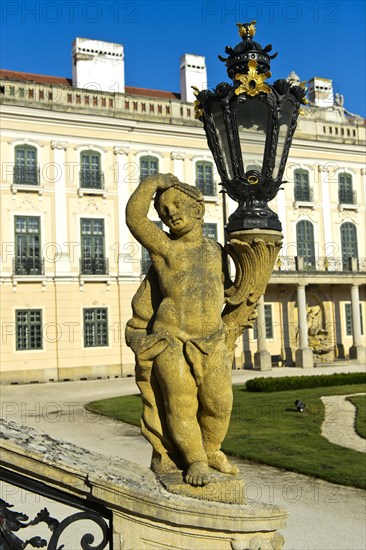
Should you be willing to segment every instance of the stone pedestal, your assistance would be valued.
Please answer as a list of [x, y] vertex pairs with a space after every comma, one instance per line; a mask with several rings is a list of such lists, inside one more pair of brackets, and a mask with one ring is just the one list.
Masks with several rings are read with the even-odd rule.
[[[1, 427], [4, 438], [0, 440], [0, 464], [9, 471], [16, 472], [82, 499], [87, 507], [90, 501], [103, 505], [112, 516], [114, 550], [176, 549], [183, 550], [281, 550], [284, 540], [278, 529], [285, 528], [287, 513], [283, 508], [258, 502], [239, 504], [224, 503], [206, 500], [173, 494], [167, 491], [150, 470], [128, 461], [91, 452], [39, 433], [31, 428], [4, 421]], [[232, 497], [242, 499], [243, 481], [234, 476], [230, 482], [237, 491], [229, 491]], [[200, 493], [209, 492], [209, 485], [207, 489], [187, 488]], [[219, 488], [221, 482], [218, 478], [212, 487]], [[79, 546], [79, 538], [75, 543], [75, 547]], [[173, 478], [169, 484], [177, 483]]]
[[296, 351], [295, 359], [296, 363], [296, 367], [301, 368], [314, 368], [313, 354], [312, 350], [309, 348], [304, 348], [306, 349], [301, 349]]
[[366, 363], [366, 349], [364, 346], [358, 345], [360, 346], [351, 346], [349, 350], [349, 355], [350, 359], [358, 360], [357, 361], [357, 362], [363, 365]]
[[258, 351], [254, 353], [254, 368], [261, 371], [268, 371], [272, 370], [272, 363], [271, 356], [269, 352], [265, 350], [261, 350], [263, 351]]

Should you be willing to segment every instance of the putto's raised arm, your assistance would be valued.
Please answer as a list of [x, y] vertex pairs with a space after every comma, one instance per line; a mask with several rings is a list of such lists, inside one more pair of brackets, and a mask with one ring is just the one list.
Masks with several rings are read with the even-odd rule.
[[165, 190], [179, 183], [179, 180], [171, 174], [154, 174], [146, 177], [138, 186], [128, 201], [126, 209], [126, 222], [132, 234], [140, 243], [152, 253], [164, 254], [166, 248], [169, 247], [169, 238], [152, 221], [148, 219], [148, 212], [153, 198], [156, 192], [160, 190]]

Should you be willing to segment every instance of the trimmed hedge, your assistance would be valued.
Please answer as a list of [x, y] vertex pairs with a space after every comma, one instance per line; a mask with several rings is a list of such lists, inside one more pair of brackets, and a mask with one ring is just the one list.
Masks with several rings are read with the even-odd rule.
[[277, 378], [271, 377], [266, 378], [260, 377], [247, 381], [245, 387], [248, 391], [255, 392], [272, 392], [319, 387], [338, 386], [352, 384], [359, 384], [366, 383], [366, 373], [361, 372], [359, 373], [338, 373], [330, 375], [321, 375], [299, 376], [281, 377]]

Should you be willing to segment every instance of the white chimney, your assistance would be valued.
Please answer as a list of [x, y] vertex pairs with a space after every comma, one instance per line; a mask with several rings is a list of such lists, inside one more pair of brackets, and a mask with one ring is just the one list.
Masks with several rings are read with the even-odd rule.
[[124, 93], [125, 89], [124, 60], [124, 53], [123, 46], [119, 44], [83, 38], [77, 38], [73, 43], [73, 66], [72, 79], [74, 87], [100, 90], [110, 92], [117, 92]]
[[332, 80], [318, 77], [315, 77], [308, 81], [308, 97], [310, 102], [318, 107], [329, 107], [333, 106], [334, 102], [333, 87]]
[[193, 86], [197, 87], [200, 91], [207, 88], [207, 71], [205, 61], [205, 57], [192, 54], [184, 54], [180, 59], [180, 81], [181, 99], [185, 102], [194, 102], [196, 98], [195, 98], [192, 87]]

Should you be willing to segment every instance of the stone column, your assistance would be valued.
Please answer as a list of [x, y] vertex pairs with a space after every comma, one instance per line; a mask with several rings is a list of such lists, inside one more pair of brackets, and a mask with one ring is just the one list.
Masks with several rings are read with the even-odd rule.
[[257, 307], [258, 316], [257, 317], [257, 350], [254, 355], [254, 368], [263, 371], [267, 371], [272, 369], [271, 355], [266, 348], [266, 331], [265, 320], [264, 303], [264, 299], [263, 294], [258, 302]]
[[63, 141], [51, 141], [51, 148], [53, 152], [54, 172], [55, 181], [54, 184], [54, 199], [55, 221], [55, 233], [57, 249], [57, 256], [55, 259], [55, 275], [65, 274], [70, 272], [70, 247], [68, 244], [68, 236], [67, 229], [69, 225], [67, 219], [68, 211], [67, 207], [66, 190], [65, 161], [65, 152], [67, 148], [67, 143]]
[[351, 290], [351, 298], [353, 338], [353, 344], [349, 351], [349, 355], [350, 359], [356, 359], [360, 363], [364, 364], [366, 360], [366, 350], [363, 339], [361, 334], [360, 311], [359, 290], [358, 285], [352, 285]]
[[314, 366], [313, 357], [313, 353], [308, 344], [308, 328], [307, 321], [306, 300], [305, 285], [299, 284], [297, 288], [298, 321], [299, 339], [299, 348], [296, 352], [296, 367], [305, 368], [310, 368]]

